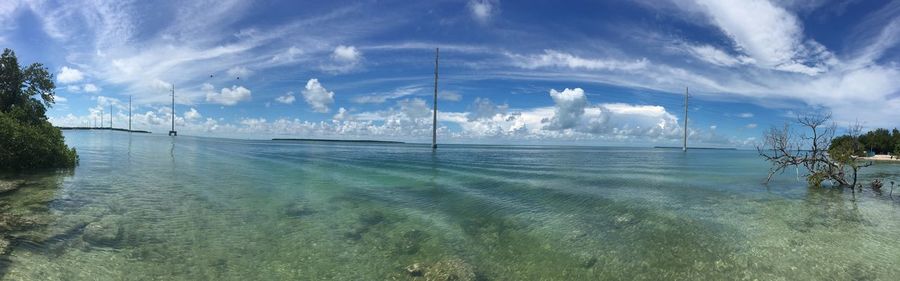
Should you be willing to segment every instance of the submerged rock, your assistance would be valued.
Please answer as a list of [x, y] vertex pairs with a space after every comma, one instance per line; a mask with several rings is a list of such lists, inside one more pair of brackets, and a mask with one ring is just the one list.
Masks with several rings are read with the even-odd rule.
[[29, 230], [41, 225], [41, 224], [38, 220], [41, 218], [34, 216], [27, 216], [11, 214], [0, 214], [0, 231], [7, 232]]
[[16, 190], [24, 183], [24, 181], [18, 180], [0, 180], [0, 194], [2, 194]]
[[0, 256], [5, 255], [9, 252], [11, 244], [10, 241], [7, 240], [3, 238], [0, 238]]
[[403, 233], [400, 240], [397, 242], [396, 247], [397, 252], [401, 254], [414, 254], [418, 252], [421, 244], [429, 239], [431, 237], [423, 231], [419, 230], [411, 230]]
[[433, 281], [470, 281], [476, 279], [476, 275], [472, 266], [457, 258], [453, 258], [440, 261], [429, 267], [424, 276], [426, 280]]
[[364, 224], [366, 226], [371, 226], [384, 222], [386, 218], [385, 218], [384, 214], [383, 214], [379, 212], [375, 212], [371, 213], [367, 213], [360, 216], [360, 222]]
[[352, 240], [358, 240], [362, 239], [363, 234], [367, 232], [373, 227], [386, 221], [386, 217], [382, 213], [378, 212], [374, 212], [372, 213], [368, 213], [361, 215], [358, 222], [351, 226], [350, 231], [345, 233], [345, 237]]
[[298, 203], [293, 203], [287, 206], [284, 211], [285, 214], [292, 217], [302, 217], [316, 213], [314, 209], [301, 202], [296, 202]]
[[84, 229], [82, 237], [84, 241], [96, 246], [105, 246], [114, 247], [121, 241], [122, 235], [122, 230], [119, 224], [119, 219], [112, 216], [108, 216], [96, 222], [89, 223]]
[[409, 275], [414, 277], [418, 277], [423, 276], [423, 275], [425, 271], [425, 267], [419, 263], [415, 263], [411, 265], [406, 267], [406, 270]]
[[6, 214], [0, 213], [0, 232], [7, 232], [11, 230], [12, 228], [12, 217]]
[[368, 228], [359, 226], [352, 226], [349, 231], [344, 234], [344, 237], [348, 239], [356, 241], [362, 239], [362, 235], [368, 230]]

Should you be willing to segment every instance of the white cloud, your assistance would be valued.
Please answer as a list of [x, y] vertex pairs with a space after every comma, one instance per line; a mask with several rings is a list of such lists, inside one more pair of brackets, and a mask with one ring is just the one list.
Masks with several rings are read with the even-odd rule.
[[334, 93], [329, 91], [322, 86], [317, 79], [313, 78], [307, 81], [307, 83], [304, 90], [302, 92], [304, 99], [311, 107], [315, 111], [321, 113], [326, 113], [330, 110], [329, 107], [334, 101], [333, 99]]
[[545, 128], [553, 130], [569, 129], [574, 127], [579, 124], [587, 106], [587, 100], [583, 90], [579, 88], [570, 89], [566, 88], [561, 92], [551, 89], [550, 95], [556, 105], [555, 108], [554, 116], [546, 121], [547, 124]]
[[442, 91], [438, 93], [438, 98], [439, 100], [452, 101], [459, 101], [462, 99], [462, 95], [458, 93], [450, 91]]
[[468, 109], [469, 114], [467, 116], [469, 120], [488, 119], [492, 118], [498, 115], [505, 115], [508, 109], [508, 105], [496, 105], [490, 100], [486, 98], [482, 98], [478, 97], [473, 102]]
[[295, 97], [293, 92], [288, 92], [283, 95], [276, 98], [275, 101], [276, 101], [283, 104], [291, 104], [295, 101]]
[[553, 113], [552, 117], [542, 117], [541, 122], [544, 130], [559, 132], [564, 135], [568, 135], [580, 133], [610, 137], [632, 137], [656, 139], [663, 139], [676, 137], [681, 131], [676, 117], [665, 110], [663, 106], [645, 105], [636, 105], [621, 103], [607, 103], [594, 106], [590, 106], [582, 89], [578, 88], [572, 89], [567, 88], [562, 91], [551, 90], [550, 95], [554, 101]]
[[63, 66], [57, 75], [57, 80], [61, 83], [66, 84], [78, 82], [84, 79], [84, 74], [80, 70]]
[[334, 120], [343, 121], [353, 120], [353, 116], [351, 115], [350, 114], [348, 110], [343, 107], [340, 107], [337, 113], [333, 117]]
[[529, 69], [549, 67], [595, 70], [604, 70], [611, 71], [615, 70], [626, 71], [631, 71], [640, 70], [646, 68], [648, 64], [648, 60], [644, 59], [630, 61], [626, 61], [611, 59], [589, 59], [580, 57], [567, 53], [551, 50], [545, 50], [543, 54], [525, 56], [516, 54], [506, 53], [507, 57], [511, 58], [516, 66]]
[[[468, 112], [440, 112], [439, 121], [457, 123], [462, 130], [455, 136], [463, 138], [499, 137], [523, 140], [532, 139], [548, 139], [573, 140], [602, 139], [616, 141], [633, 140], [655, 142], [664, 142], [678, 139], [682, 131], [677, 118], [661, 106], [651, 105], [639, 105], [620, 103], [607, 103], [592, 105], [588, 102], [583, 90], [576, 88], [559, 91], [551, 90], [550, 94], [555, 106], [526, 109], [511, 109], [506, 105], [497, 105], [484, 98], [477, 98]], [[691, 131], [692, 135], [701, 132]]]
[[471, 14], [474, 19], [480, 23], [485, 23], [489, 22], [491, 18], [496, 12], [496, 8], [497, 2], [489, 0], [470, 0], [467, 5]]
[[337, 61], [340, 62], [350, 63], [354, 63], [360, 60], [362, 56], [361, 52], [357, 50], [357, 48], [353, 46], [349, 46], [339, 45], [334, 50], [332, 54], [332, 58]]
[[352, 102], [356, 103], [365, 104], [380, 104], [390, 100], [406, 97], [420, 92], [423, 88], [419, 86], [408, 86], [399, 88], [398, 88], [390, 92], [384, 93], [376, 93], [365, 95], [357, 96], [352, 99]]
[[87, 83], [89, 84], [85, 84], [82, 89], [84, 92], [91, 93], [95, 93], [100, 91], [101, 89], [95, 85], [91, 83]]
[[277, 63], [289, 63], [295, 61], [297, 56], [303, 54], [303, 51], [295, 46], [291, 46], [282, 52], [276, 54], [272, 57], [271, 61]]
[[247, 77], [253, 74], [253, 72], [247, 68], [242, 66], [237, 66], [231, 68], [227, 70], [228, 75], [231, 77], [237, 78], [242, 77]]
[[202, 116], [195, 108], [191, 107], [189, 111], [183, 113], [184, 118], [189, 121], [193, 121], [202, 118]]
[[69, 100], [68, 99], [60, 95], [55, 95], [54, 98], [54, 102], [59, 104], [64, 103], [65, 103]]
[[[241, 86], [234, 85], [230, 88], [223, 88], [219, 94], [213, 91], [208, 91], [206, 94], [206, 101], [209, 102], [229, 106], [235, 105], [242, 101], [251, 100], [251, 91], [248, 89]], [[205, 84], [203, 88], [208, 90], [211, 85]]]
[[814, 75], [827, 71], [830, 65], [835, 63], [835, 58], [829, 51], [813, 40], [804, 40], [803, 29], [800, 22], [794, 14], [766, 0], [695, 0], [700, 8], [720, 30], [733, 40], [738, 49], [748, 54], [759, 65], [777, 70]]
[[746, 113], [742, 113], [738, 114], [738, 117], [743, 118], [753, 118], [755, 114], [747, 112]]
[[753, 129], [758, 127], [758, 124], [754, 123], [750, 123], [745, 126], [745, 127], [749, 129]]
[[336, 73], [342, 73], [351, 71], [359, 67], [363, 58], [362, 54], [355, 46], [350, 46], [338, 45], [333, 51], [331, 55], [332, 62], [325, 64], [321, 67], [324, 71]]
[[731, 66], [754, 63], [753, 59], [743, 55], [733, 56], [718, 48], [708, 45], [694, 45], [686, 47], [689, 53], [699, 59], [712, 64], [722, 66]]

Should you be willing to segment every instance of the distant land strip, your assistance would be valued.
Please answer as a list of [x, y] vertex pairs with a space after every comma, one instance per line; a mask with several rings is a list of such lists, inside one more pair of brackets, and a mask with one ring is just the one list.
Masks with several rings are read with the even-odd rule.
[[[694, 150], [698, 150], [696, 149], [703, 150], [737, 150], [737, 148], [724, 148], [704, 147], [688, 147], [689, 150], [693, 149]], [[683, 149], [683, 147], [677, 146], [679, 147], [673, 146], [654, 146], [654, 148], [659, 149]]]
[[104, 130], [119, 131], [137, 133], [150, 133], [152, 132], [141, 130], [132, 130], [121, 128], [99, 127], [56, 127], [62, 130]]
[[318, 142], [337, 142], [360, 143], [383, 143], [398, 144], [402, 144], [405, 142], [393, 141], [367, 140], [349, 140], [327, 139], [315, 139], [293, 138], [273, 138], [272, 141], [295, 141]]

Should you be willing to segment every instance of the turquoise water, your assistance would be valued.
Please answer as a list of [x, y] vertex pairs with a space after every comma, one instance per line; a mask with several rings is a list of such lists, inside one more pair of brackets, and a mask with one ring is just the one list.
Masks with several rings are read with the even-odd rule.
[[[0, 259], [1, 280], [423, 280], [440, 280], [447, 271], [474, 280], [755, 280], [897, 280], [900, 275], [900, 196], [835, 189], [812, 189], [797, 181], [794, 173], [785, 174], [767, 186], [761, 184], [768, 167], [753, 151], [682, 151], [629, 148], [443, 145], [436, 154], [423, 145], [331, 144], [236, 140], [99, 132], [65, 132], [67, 143], [77, 148], [82, 162], [73, 172], [31, 175], [25, 187], [2, 198], [3, 212], [32, 216], [36, 226], [6, 234], [14, 242], [10, 254]], [[900, 180], [900, 166], [884, 164], [869, 168], [863, 177]], [[424, 269], [411, 275], [406, 269], [415, 263]]]

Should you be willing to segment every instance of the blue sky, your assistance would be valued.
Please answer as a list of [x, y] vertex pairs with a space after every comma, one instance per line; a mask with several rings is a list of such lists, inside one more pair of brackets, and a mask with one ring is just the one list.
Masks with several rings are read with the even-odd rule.
[[16, 50], [21, 63], [42, 62], [56, 75], [58, 103], [49, 113], [54, 125], [92, 125], [103, 109], [106, 121], [112, 105], [114, 127], [126, 126], [129, 95], [133, 98], [133, 127], [165, 134], [171, 121], [168, 91], [175, 84], [177, 129], [183, 134], [244, 138], [294, 137], [398, 140], [420, 142], [430, 141], [434, 48], [441, 47], [439, 117], [441, 141], [461, 143], [566, 143], [612, 145], [678, 145], [683, 129], [683, 94], [686, 86], [692, 90], [688, 129], [692, 144], [743, 147], [753, 145], [765, 128], [785, 122], [798, 112], [830, 110], [839, 127], [857, 120], [869, 127], [894, 127], [900, 118], [900, 47], [900, 1], [652, 0], [626, 1], [195, 1], [39, 1], [13, 0], [0, 2], [0, 45]]

